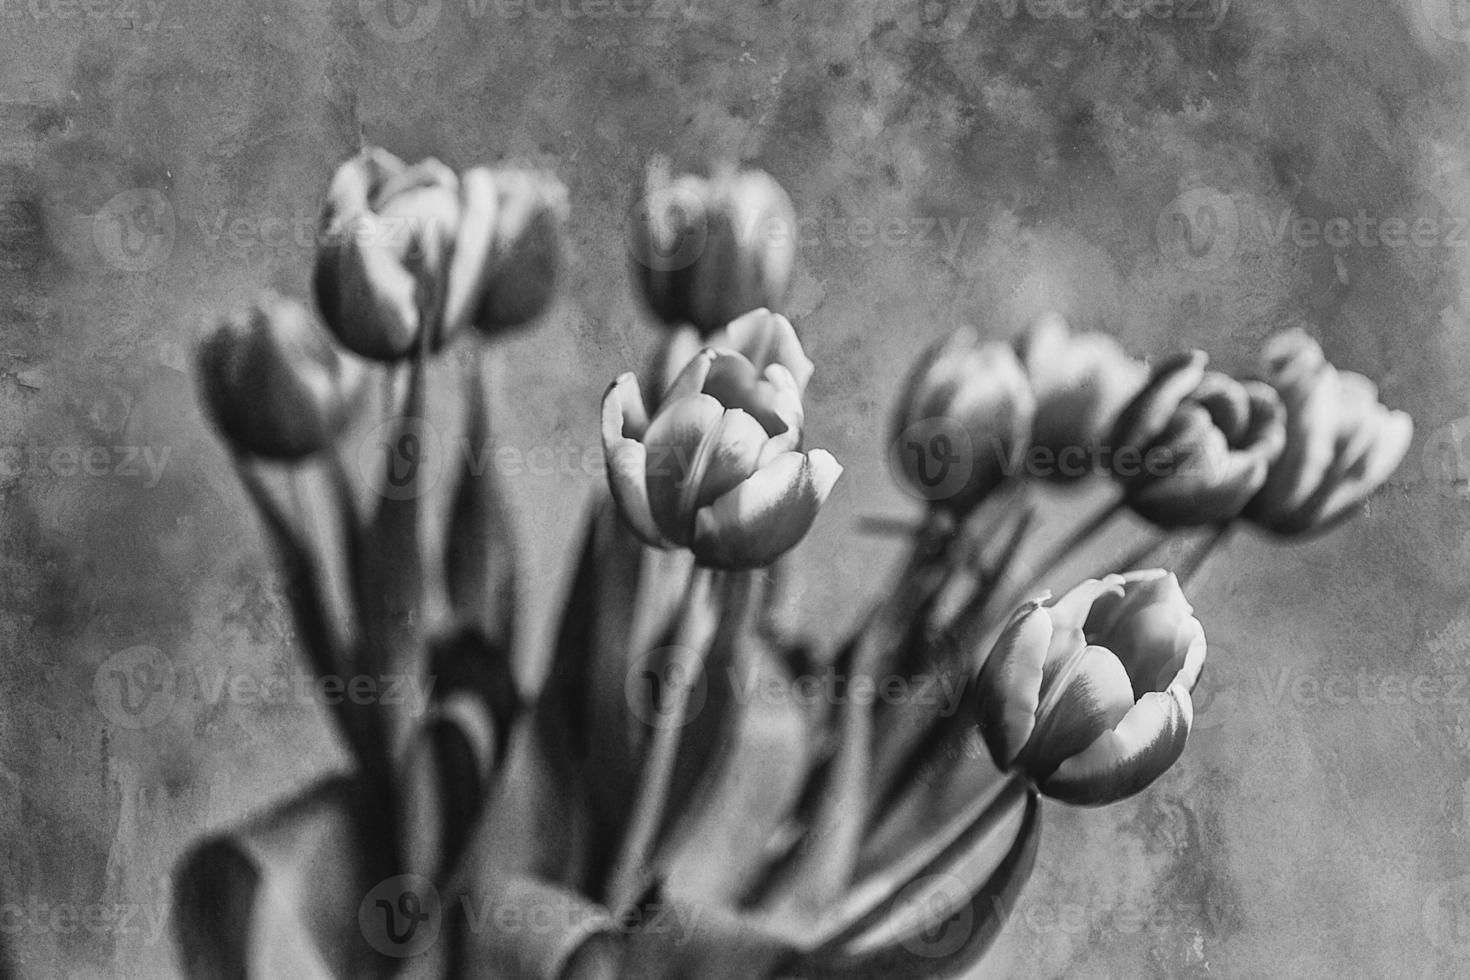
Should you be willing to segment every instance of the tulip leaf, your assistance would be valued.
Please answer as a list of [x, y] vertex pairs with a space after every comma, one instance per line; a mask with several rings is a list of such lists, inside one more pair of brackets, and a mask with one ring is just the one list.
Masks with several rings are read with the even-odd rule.
[[389, 976], [393, 963], [372, 942], [359, 923], [359, 906], [375, 883], [389, 877], [388, 867], [370, 858], [385, 852], [366, 844], [372, 837], [362, 824], [363, 812], [370, 809], [360, 784], [343, 776], [325, 779], [235, 830], [204, 840], [187, 854], [176, 872], [174, 884], [174, 928], [184, 974], [194, 980], [286, 975], [306, 978], [350, 976], [368, 978]]
[[482, 875], [472, 882], [446, 926], [451, 934], [451, 964], [445, 975], [456, 980], [577, 980], [620, 976], [618, 968], [623, 956], [623, 937], [607, 910], [570, 889], [530, 874]]

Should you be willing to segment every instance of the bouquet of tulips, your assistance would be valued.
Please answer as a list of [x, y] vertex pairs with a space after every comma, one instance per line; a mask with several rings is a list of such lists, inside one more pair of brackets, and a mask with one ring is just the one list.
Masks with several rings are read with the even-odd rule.
[[[1258, 379], [1210, 371], [1203, 352], [1136, 362], [1113, 340], [1046, 315], [1009, 343], [958, 329], [920, 355], [897, 400], [889, 462], [922, 507], [891, 588], [834, 650], [815, 649], [779, 625], [783, 557], [806, 535], [843, 470], [829, 452], [805, 446], [805, 390], [815, 368], [781, 306], [792, 270], [795, 218], [791, 200], [766, 173], [724, 169], [705, 179], [653, 166], [629, 241], [638, 289], [665, 332], [651, 365], [613, 380], [600, 409], [608, 491], [591, 501], [544, 684], [519, 687], [515, 542], [491, 468], [426, 458], [430, 437], [457, 428], [473, 446], [493, 442], [486, 387], [488, 345], [549, 307], [560, 269], [568, 193], [553, 176], [516, 168], [451, 169], [367, 149], [340, 167], [329, 187], [313, 284], [321, 324], [300, 302], [271, 295], [219, 326], [200, 348], [201, 400], [225, 441], [277, 555], [302, 652], [317, 675], [349, 691], [357, 677], [411, 677], [432, 694], [421, 711], [385, 699], [333, 698], [333, 717], [355, 764], [189, 850], [176, 875], [175, 918], [181, 961], [188, 977], [634, 978], [909, 978], [965, 976], [980, 963], [1032, 869], [1043, 801], [1101, 806], [1143, 791], [1182, 755], [1207, 645], [1181, 584], [1241, 524], [1287, 538], [1319, 532], [1352, 515], [1403, 459], [1413, 428], [1362, 376], [1336, 369], [1304, 331], [1283, 332], [1266, 343]], [[1127, 510], [1155, 529], [1133, 554], [1053, 596], [1041, 588], [1056, 567]], [[1045, 484], [1113, 483], [1113, 501], [1031, 559]], [[1178, 569], [1146, 568], [1149, 557], [1174, 536], [1186, 543]]]

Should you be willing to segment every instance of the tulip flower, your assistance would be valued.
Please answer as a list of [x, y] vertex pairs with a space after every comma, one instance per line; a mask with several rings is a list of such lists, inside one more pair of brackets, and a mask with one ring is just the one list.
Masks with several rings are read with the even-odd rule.
[[894, 418], [890, 460], [910, 491], [933, 504], [962, 516], [970, 512], [1017, 469], [1028, 447], [1036, 402], [1024, 370], [1010, 346], [996, 342], [982, 343], [974, 330], [965, 326], [932, 345], [916, 363], [904, 385]]
[[980, 731], [997, 766], [1034, 782], [1045, 795], [1076, 805], [1098, 805], [1119, 800], [1142, 790], [1165, 772], [1181, 755], [1194, 717], [1191, 696], [1207, 654], [1204, 633], [1173, 574], [1157, 569], [1084, 581], [1053, 603], [1040, 598], [1023, 606], [1011, 619], [978, 675]]
[[763, 171], [725, 169], [708, 180], [687, 175], [672, 178], [665, 160], [650, 164], [644, 196], [634, 217], [629, 239], [634, 272], [644, 298], [653, 313], [670, 326], [691, 325], [706, 337], [751, 310], [781, 306], [789, 284], [795, 254], [796, 222], [792, 202], [777, 182]]
[[1036, 401], [1031, 440], [1034, 447], [1044, 449], [1054, 463], [1042, 475], [1057, 482], [1070, 482], [1092, 473], [1103, 454], [1103, 443], [1120, 411], [1137, 395], [1149, 375], [1143, 363], [1128, 356], [1115, 338], [1096, 332], [1073, 334], [1065, 318], [1051, 312], [1034, 321], [1018, 339], [1015, 347], [1028, 375]]
[[1261, 488], [1271, 465], [1281, 455], [1285, 442], [1284, 410], [1273, 388], [1257, 381], [1242, 382], [1205, 368], [1206, 356], [1199, 351], [1171, 358], [1156, 370], [1146, 387], [1120, 414], [1114, 430], [1111, 449], [1114, 474], [1124, 486], [1125, 499], [1135, 512], [1161, 526], [1171, 528], [1220, 523], [1232, 520]]
[[467, 324], [490, 334], [532, 319], [549, 304], [560, 265], [561, 236], [566, 212], [566, 189], [554, 178], [529, 171], [474, 168], [461, 178], [437, 160], [427, 159], [411, 166], [380, 149], [370, 147], [341, 166], [332, 181], [321, 224], [325, 241], [319, 252], [313, 284], [324, 319], [345, 346], [365, 357], [389, 362], [408, 357], [422, 338], [430, 350], [438, 350]]
[[337, 353], [301, 303], [267, 293], [249, 310], [223, 320], [201, 346], [198, 358], [204, 406], [221, 432], [238, 449], [260, 457], [288, 460], [306, 457], [331, 445], [347, 424], [367, 381], [362, 365]]
[[725, 569], [747, 569], [767, 565], [794, 546], [806, 534], [840, 474], [841, 466], [823, 449], [800, 453], [802, 407], [797, 383], [790, 370], [776, 362], [759, 373], [749, 359], [731, 350], [707, 349], [691, 361], [665, 394], [657, 411], [649, 418], [635, 375], [623, 374], [609, 389], [603, 403], [603, 439], [612, 494], [624, 519], [640, 539], [653, 546], [689, 548], [700, 565]]
[[1286, 420], [1286, 449], [1272, 468], [1260, 490], [1245, 509], [1245, 516], [1256, 524], [1285, 536], [1322, 530], [1347, 517], [1394, 472], [1406, 454], [1413, 434], [1413, 421], [1405, 412], [1389, 409], [1380, 403], [1376, 386], [1361, 374], [1337, 370], [1325, 357], [1320, 346], [1303, 331], [1294, 329], [1276, 335], [1267, 342], [1264, 353], [1266, 377], [1284, 401]]
[[549, 306], [554, 295], [562, 262], [562, 242], [568, 211], [567, 189], [554, 176], [531, 170], [474, 168], [462, 176], [463, 213], [455, 252], [450, 268], [445, 312], [446, 334], [452, 337], [461, 326], [469, 323], [485, 334], [494, 334], [534, 319]]
[[322, 220], [324, 243], [319, 251], [313, 284], [323, 319], [345, 346], [364, 357], [385, 361], [401, 360], [413, 351], [423, 329], [436, 329], [435, 335], [425, 338], [430, 349], [438, 349], [448, 339], [436, 326], [443, 299], [444, 280], [459, 224], [459, 181], [451, 170], [432, 158], [411, 166], [379, 148], [368, 148], [339, 167], [330, 185]]
[[798, 393], [804, 393], [815, 367], [806, 355], [794, 328], [787, 318], [761, 307], [745, 314], [706, 338], [691, 326], [670, 330], [659, 349], [653, 372], [657, 393], [667, 389], [692, 359], [708, 346], [731, 349], [745, 357], [760, 374], [771, 364], [780, 364], [790, 372], [797, 385]]

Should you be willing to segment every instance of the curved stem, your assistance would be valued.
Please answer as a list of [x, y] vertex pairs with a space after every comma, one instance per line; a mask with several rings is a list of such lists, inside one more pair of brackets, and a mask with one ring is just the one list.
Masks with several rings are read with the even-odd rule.
[[886, 868], [868, 877], [849, 890], [845, 898], [817, 925], [807, 946], [811, 951], [837, 947], [853, 939], [886, 914], [896, 901], [913, 882], [935, 873], [951, 856], [970, 849], [998, 828], [1017, 800], [1025, 798], [1029, 783], [1014, 774], [1007, 774], [994, 794], [978, 796], [944, 825]]
[[1022, 595], [1035, 589], [1038, 584], [1070, 555], [1099, 535], [1125, 507], [1124, 501], [1121, 497], [1102, 508], [1055, 546], [1035, 567], [1026, 583], [1016, 591]]

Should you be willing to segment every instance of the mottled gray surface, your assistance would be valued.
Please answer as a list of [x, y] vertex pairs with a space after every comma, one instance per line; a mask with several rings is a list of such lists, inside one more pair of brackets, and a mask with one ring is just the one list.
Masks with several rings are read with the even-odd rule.
[[[171, 977], [170, 944], [157, 935], [167, 871], [191, 838], [299, 785], [340, 758], [319, 708], [214, 697], [191, 680], [157, 724], [130, 731], [98, 707], [93, 677], [107, 658], [137, 645], [161, 649], [190, 678], [293, 669], [285, 618], [254, 524], [190, 393], [187, 355], [203, 319], [266, 284], [303, 294], [312, 252], [290, 227], [315, 215], [330, 167], [365, 140], [461, 166], [509, 157], [553, 167], [572, 188], [574, 260], [557, 314], [506, 349], [498, 433], [512, 447], [595, 447], [595, 401], [609, 378], [644, 361], [654, 338], [629, 293], [622, 237], [633, 185], [648, 154], [662, 150], [689, 167], [733, 154], [767, 168], [790, 189], [807, 232], [790, 309], [819, 368], [811, 389], [812, 444], [832, 448], [848, 471], [798, 560], [803, 623], [849, 622], [881, 582], [891, 543], [851, 536], [856, 516], [911, 507], [886, 474], [881, 436], [899, 372], [919, 345], [961, 319], [1001, 336], [1047, 306], [1121, 336], [1137, 354], [1199, 344], [1239, 367], [1269, 330], [1304, 318], [1339, 364], [1367, 373], [1420, 424], [1410, 459], [1354, 525], [1320, 542], [1291, 549], [1240, 537], [1191, 589], [1213, 642], [1197, 736], [1180, 767], [1139, 799], [1104, 811], [1050, 810], [1037, 874], [993, 957], [999, 974], [1049, 977], [1470, 976], [1470, 667], [1466, 471], [1456, 455], [1470, 342], [1466, 46], [1449, 0], [1255, 0], [1222, 10], [1180, 0], [1137, 18], [1097, 3], [1078, 19], [989, 0], [956, 0], [966, 30], [923, 29], [917, 0], [719, 5], [713, 0], [602, 8], [595, 0], [541, 1], [534, 16], [503, 0], [436, 0], [419, 10], [423, 37], [396, 39], [353, 0], [316, 4], [211, 0], [0, 0], [0, 445], [107, 449], [87, 476], [63, 456], [4, 474], [0, 782], [2, 920], [26, 977]], [[599, 477], [557, 470], [507, 479], [527, 541], [526, 578], [537, 643], [559, 589], [579, 508]], [[1239, 223], [1195, 259], [1169, 246], [1169, 202], [1195, 188], [1187, 207], [1226, 195]], [[1291, 218], [1355, 217], [1431, 221], [1400, 245], [1362, 226], [1334, 244], [1292, 230]], [[169, 452], [160, 478], [113, 473], [127, 445]], [[128, 921], [51, 919], [52, 908], [129, 908]], [[165, 219], [129, 229], [133, 252], [119, 246], [114, 216]], [[872, 236], [893, 218], [910, 233]]]

